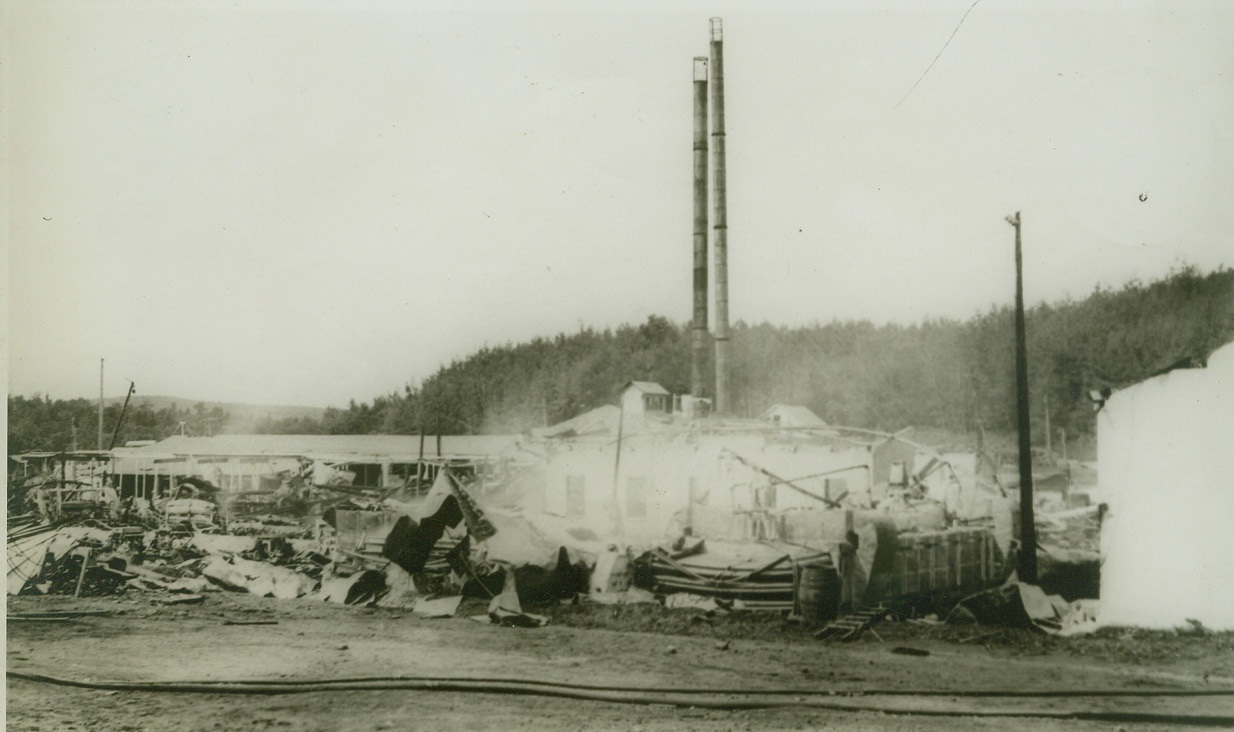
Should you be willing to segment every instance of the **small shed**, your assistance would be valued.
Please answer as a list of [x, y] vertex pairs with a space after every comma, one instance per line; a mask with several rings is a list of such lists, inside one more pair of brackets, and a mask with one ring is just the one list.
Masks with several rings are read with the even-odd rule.
[[670, 414], [672, 407], [672, 396], [670, 392], [658, 383], [642, 381], [629, 381], [621, 388], [621, 406], [627, 417], [655, 413]]

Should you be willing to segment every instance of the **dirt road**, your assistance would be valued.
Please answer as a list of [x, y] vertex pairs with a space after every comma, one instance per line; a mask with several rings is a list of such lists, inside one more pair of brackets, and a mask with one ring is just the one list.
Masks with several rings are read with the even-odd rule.
[[[465, 606], [454, 619], [426, 620], [407, 611], [334, 606], [310, 600], [272, 600], [242, 594], [210, 593], [200, 606], [163, 606], [164, 595], [133, 593], [116, 598], [9, 597], [9, 615], [69, 610], [109, 611], [64, 622], [11, 622], [7, 626], [8, 730], [335, 730], [368, 729], [703, 730], [792, 729], [887, 730], [1119, 729], [1128, 722], [1050, 719], [1073, 713], [1164, 715], [1155, 723], [1134, 725], [1138, 729], [1176, 729], [1185, 717], [1234, 717], [1234, 695], [1158, 696], [1160, 692], [1234, 691], [1234, 650], [1231, 635], [1111, 637], [1059, 641], [1025, 633], [1012, 637], [975, 629], [934, 629], [888, 622], [856, 644], [826, 644], [773, 620], [710, 619], [660, 609], [554, 608], [552, 625], [537, 629], [501, 628], [468, 620], [484, 606]], [[406, 689], [313, 691], [308, 693], [236, 694], [74, 688], [16, 678], [12, 674], [43, 674], [78, 681], [156, 682], [369, 679], [380, 677], [464, 677], [663, 690], [695, 688], [770, 691], [777, 696], [705, 695], [693, 706], [615, 703], [539, 695]], [[744, 710], [701, 708], [705, 703], [759, 699], [776, 706]], [[1131, 691], [1131, 696], [1058, 697], [1050, 692]], [[1028, 697], [965, 695], [1027, 689], [1043, 695]], [[260, 626], [227, 622], [277, 621]]]

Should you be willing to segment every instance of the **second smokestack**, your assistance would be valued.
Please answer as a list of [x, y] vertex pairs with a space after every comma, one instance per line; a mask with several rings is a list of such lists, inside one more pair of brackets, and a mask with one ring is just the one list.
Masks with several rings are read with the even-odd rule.
[[715, 365], [715, 411], [719, 414], [731, 413], [729, 382], [730, 354], [728, 311], [727, 233], [724, 89], [723, 83], [722, 20], [714, 16], [710, 21], [711, 38], [710, 49], [711, 101], [714, 172], [714, 239], [716, 306]]
[[694, 57], [693, 96], [693, 306], [692, 351], [692, 372], [691, 393], [694, 398], [705, 398], [707, 390], [708, 334], [708, 222], [707, 105], [707, 57]]

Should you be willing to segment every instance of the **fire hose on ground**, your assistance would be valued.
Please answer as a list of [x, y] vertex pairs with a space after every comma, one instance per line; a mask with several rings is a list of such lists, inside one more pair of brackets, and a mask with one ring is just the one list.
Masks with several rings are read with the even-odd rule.
[[[96, 690], [115, 691], [241, 695], [271, 695], [349, 691], [401, 690], [529, 695], [602, 702], [701, 708], [732, 711], [788, 707], [845, 712], [873, 712], [902, 715], [1072, 719], [1103, 722], [1160, 723], [1193, 726], [1224, 727], [1234, 725], [1234, 715], [1180, 715], [1122, 710], [992, 708], [987, 705], [951, 705], [946, 709], [890, 705], [878, 697], [918, 698], [1013, 699], [1145, 698], [1234, 696], [1234, 689], [1088, 690], [867, 690], [676, 688], [657, 688], [595, 685], [495, 678], [391, 676], [318, 679], [151, 681], [78, 680], [37, 673], [8, 670], [8, 679]], [[874, 703], [851, 701], [869, 697]]]

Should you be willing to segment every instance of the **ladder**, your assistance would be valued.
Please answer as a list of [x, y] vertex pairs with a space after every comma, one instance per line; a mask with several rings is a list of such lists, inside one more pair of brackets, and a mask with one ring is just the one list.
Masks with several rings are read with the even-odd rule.
[[843, 641], [852, 641], [860, 638], [867, 629], [886, 618], [890, 610], [881, 606], [864, 608], [841, 617], [829, 623], [814, 633], [814, 637], [821, 640], [836, 639]]

